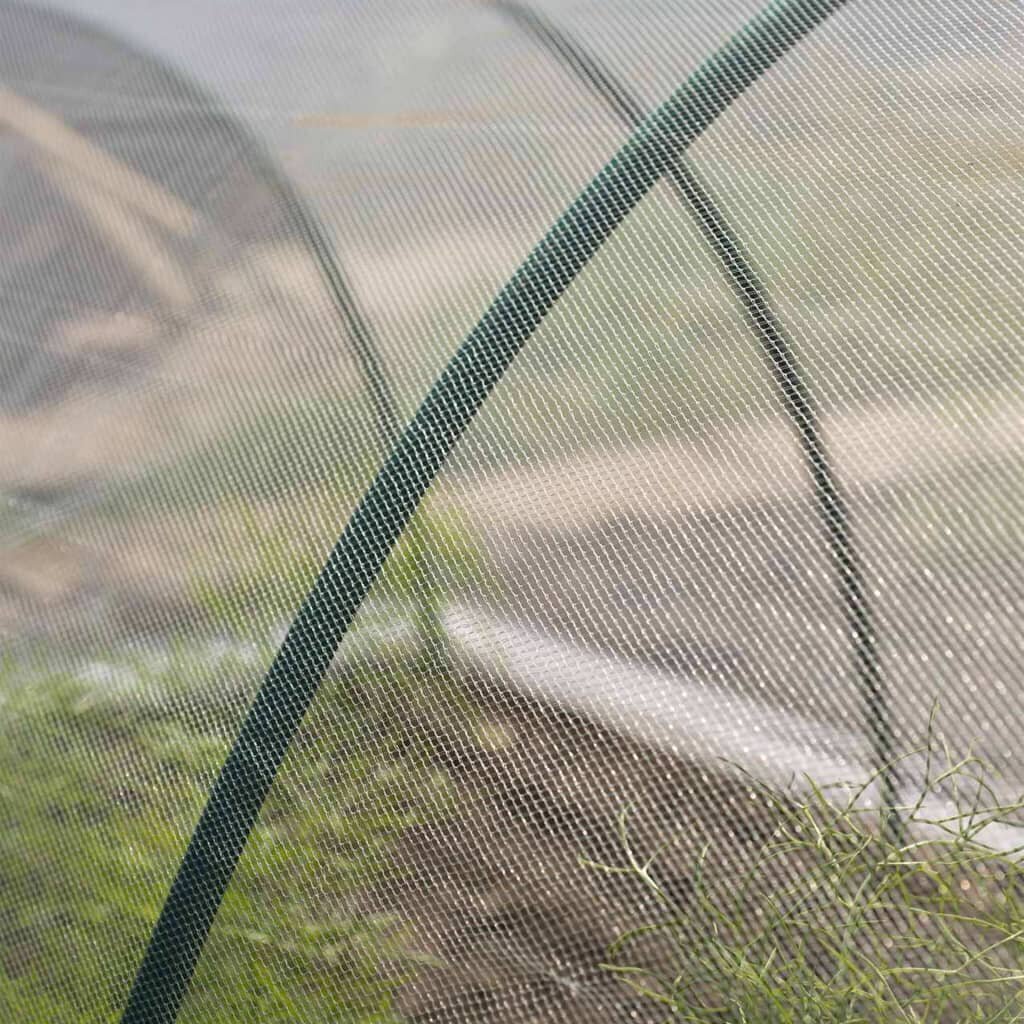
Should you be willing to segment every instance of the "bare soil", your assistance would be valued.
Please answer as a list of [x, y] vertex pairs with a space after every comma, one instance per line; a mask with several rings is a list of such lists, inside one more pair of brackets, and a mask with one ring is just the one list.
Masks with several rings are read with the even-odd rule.
[[373, 909], [392, 911], [411, 924], [412, 944], [444, 965], [427, 968], [401, 991], [400, 1010], [416, 1024], [489, 1018], [496, 1021], [587, 1022], [598, 1020], [659, 1020], [658, 1013], [600, 968], [609, 944], [627, 928], [662, 918], [667, 913], [636, 880], [610, 876], [579, 863], [580, 856], [605, 864], [626, 863], [617, 832], [617, 818], [625, 808], [636, 852], [646, 856], [668, 839], [675, 840], [658, 859], [655, 873], [660, 885], [680, 907], [690, 898], [693, 861], [710, 841], [725, 873], [767, 835], [773, 819], [741, 781], [644, 749], [579, 718], [505, 693], [479, 690], [479, 709], [490, 735], [500, 738], [490, 752], [439, 733], [434, 754], [455, 780], [460, 810], [448, 823], [412, 830], [402, 841], [395, 858], [399, 877], [373, 896]]

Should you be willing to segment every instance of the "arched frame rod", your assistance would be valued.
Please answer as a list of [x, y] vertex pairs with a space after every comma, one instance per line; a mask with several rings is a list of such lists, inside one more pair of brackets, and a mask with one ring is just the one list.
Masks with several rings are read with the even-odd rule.
[[[792, 343], [735, 231], [710, 192], [682, 154], [665, 173], [666, 180], [697, 223], [741, 305], [777, 388], [778, 397], [798, 438], [812, 486], [816, 509], [825, 537], [852, 648], [853, 663], [880, 786], [880, 807], [885, 829], [896, 840], [902, 832], [897, 807], [898, 777], [894, 766], [895, 744], [888, 698], [879, 660], [876, 635], [862, 566], [843, 493], [831, 463], [812, 395], [795, 357]], [[623, 82], [577, 40], [529, 6], [512, 0], [494, 0], [494, 6], [532, 37], [607, 106], [628, 127], [636, 127], [644, 120], [645, 110]]]
[[336, 312], [346, 326], [361, 374], [368, 390], [376, 421], [378, 442], [385, 458], [399, 437], [400, 425], [396, 402], [373, 331], [340, 267], [334, 251], [320, 222], [305, 201], [268, 158], [263, 161], [263, 174], [283, 199], [306, 247], [313, 255]]
[[635, 131], [538, 244], [467, 337], [431, 389], [349, 521], [287, 633], [215, 783], [152, 934], [122, 1016], [122, 1024], [172, 1024], [178, 1014], [206, 938], [246, 842], [291, 741], [355, 615], [417, 507], [469, 423], [532, 333], [612, 232], [674, 164], [677, 156], [766, 70], [845, 0], [774, 0], [707, 61]]

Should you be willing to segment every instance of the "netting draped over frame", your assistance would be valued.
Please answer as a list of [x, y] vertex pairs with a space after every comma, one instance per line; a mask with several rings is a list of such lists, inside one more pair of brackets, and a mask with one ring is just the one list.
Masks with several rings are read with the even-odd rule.
[[[871, 843], [913, 844], [975, 820], [1001, 858], [1021, 843], [1016, 816], [963, 808], [1014, 802], [1021, 792], [1023, 318], [1020, 294], [1024, 188], [1024, 13], [1001, 0], [915, 2], [580, 0], [309, 0], [203, 3], [14, 2], [0, 9], [0, 1010], [10, 1020], [166, 1022], [570, 1021], [752, 1018], [768, 985], [839, 991], [851, 948], [885, 959], [887, 936], [918, 928], [919, 947], [942, 943], [888, 894], [834, 934], [823, 909], [801, 936], [766, 940], [765, 904], [826, 907], [847, 847], [818, 871], [814, 843], [765, 858], [765, 848], [811, 805], [806, 826], [855, 802]], [[972, 754], [993, 768], [987, 791], [937, 767]], [[857, 989], [859, 1019], [883, 1020], [882, 995]], [[1010, 951], [991, 970], [1003, 987], [1020, 983]], [[973, 896], [985, 886], [962, 872], [951, 887]]]

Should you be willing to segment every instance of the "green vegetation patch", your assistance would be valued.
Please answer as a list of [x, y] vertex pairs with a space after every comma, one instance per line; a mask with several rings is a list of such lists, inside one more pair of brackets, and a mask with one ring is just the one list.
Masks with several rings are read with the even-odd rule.
[[[691, 866], [692, 885], [681, 895], [659, 883], [659, 863], [667, 847], [648, 855], [637, 852], [625, 813], [619, 821], [622, 862], [584, 865], [633, 883], [641, 919], [610, 947], [605, 965], [668, 1020], [720, 1024], [927, 1024], [996, 1024], [1024, 1019], [1024, 829], [1014, 830], [1020, 806], [999, 804], [986, 767], [973, 758], [955, 761], [930, 738], [921, 799], [902, 810], [904, 835], [887, 839], [878, 828], [878, 812], [865, 810], [860, 792], [846, 802], [816, 789], [806, 801], [787, 798], [751, 781], [752, 813], [777, 816], [777, 828], [739, 868], [731, 850], [706, 847]], [[1021, 850], [997, 852], [983, 843], [993, 827], [1021, 837]], [[936, 815], [935, 792], [945, 793], [949, 810]]]
[[[0, 1004], [3, 1018], [89, 1024], [116, 1020], [149, 933], [226, 750], [233, 723], [218, 719], [215, 705], [205, 702], [197, 723], [160, 706], [103, 695], [67, 679], [49, 678], [7, 690], [0, 715]], [[389, 850], [406, 829], [448, 815], [452, 800], [447, 777], [420, 759], [406, 737], [361, 713], [341, 678], [328, 681], [321, 699], [330, 707], [296, 742], [247, 848], [205, 951], [184, 1021], [218, 1024], [249, 1019], [274, 1022], [303, 1021], [392, 1021], [392, 1000], [399, 985], [421, 964], [397, 921], [359, 911], [359, 896], [390, 876]]]

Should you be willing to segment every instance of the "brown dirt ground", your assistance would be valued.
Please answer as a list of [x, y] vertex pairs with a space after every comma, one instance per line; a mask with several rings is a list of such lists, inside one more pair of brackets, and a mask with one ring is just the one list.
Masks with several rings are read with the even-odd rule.
[[659, 1021], [658, 1012], [599, 967], [611, 942], [627, 928], [663, 917], [665, 912], [635, 880], [609, 876], [579, 864], [580, 855], [610, 865], [625, 861], [617, 834], [616, 817], [628, 806], [630, 829], [638, 853], [648, 854], [670, 837], [676, 840], [657, 860], [656, 878], [672, 899], [685, 906], [691, 891], [692, 864], [706, 843], [713, 843], [723, 879], [749, 848], [765, 838], [771, 818], [739, 778], [710, 772], [637, 746], [578, 717], [493, 689], [478, 689], [476, 700], [489, 736], [499, 737], [494, 750], [457, 741], [447, 730], [438, 734], [434, 754], [455, 781], [460, 810], [449, 822], [409, 831], [395, 855], [399, 880], [373, 896], [373, 909], [392, 911], [411, 924], [412, 945], [445, 965], [427, 968], [401, 991], [399, 1010], [416, 1024], [475, 1019], [516, 1022], [589, 1022], [597, 1019]]

